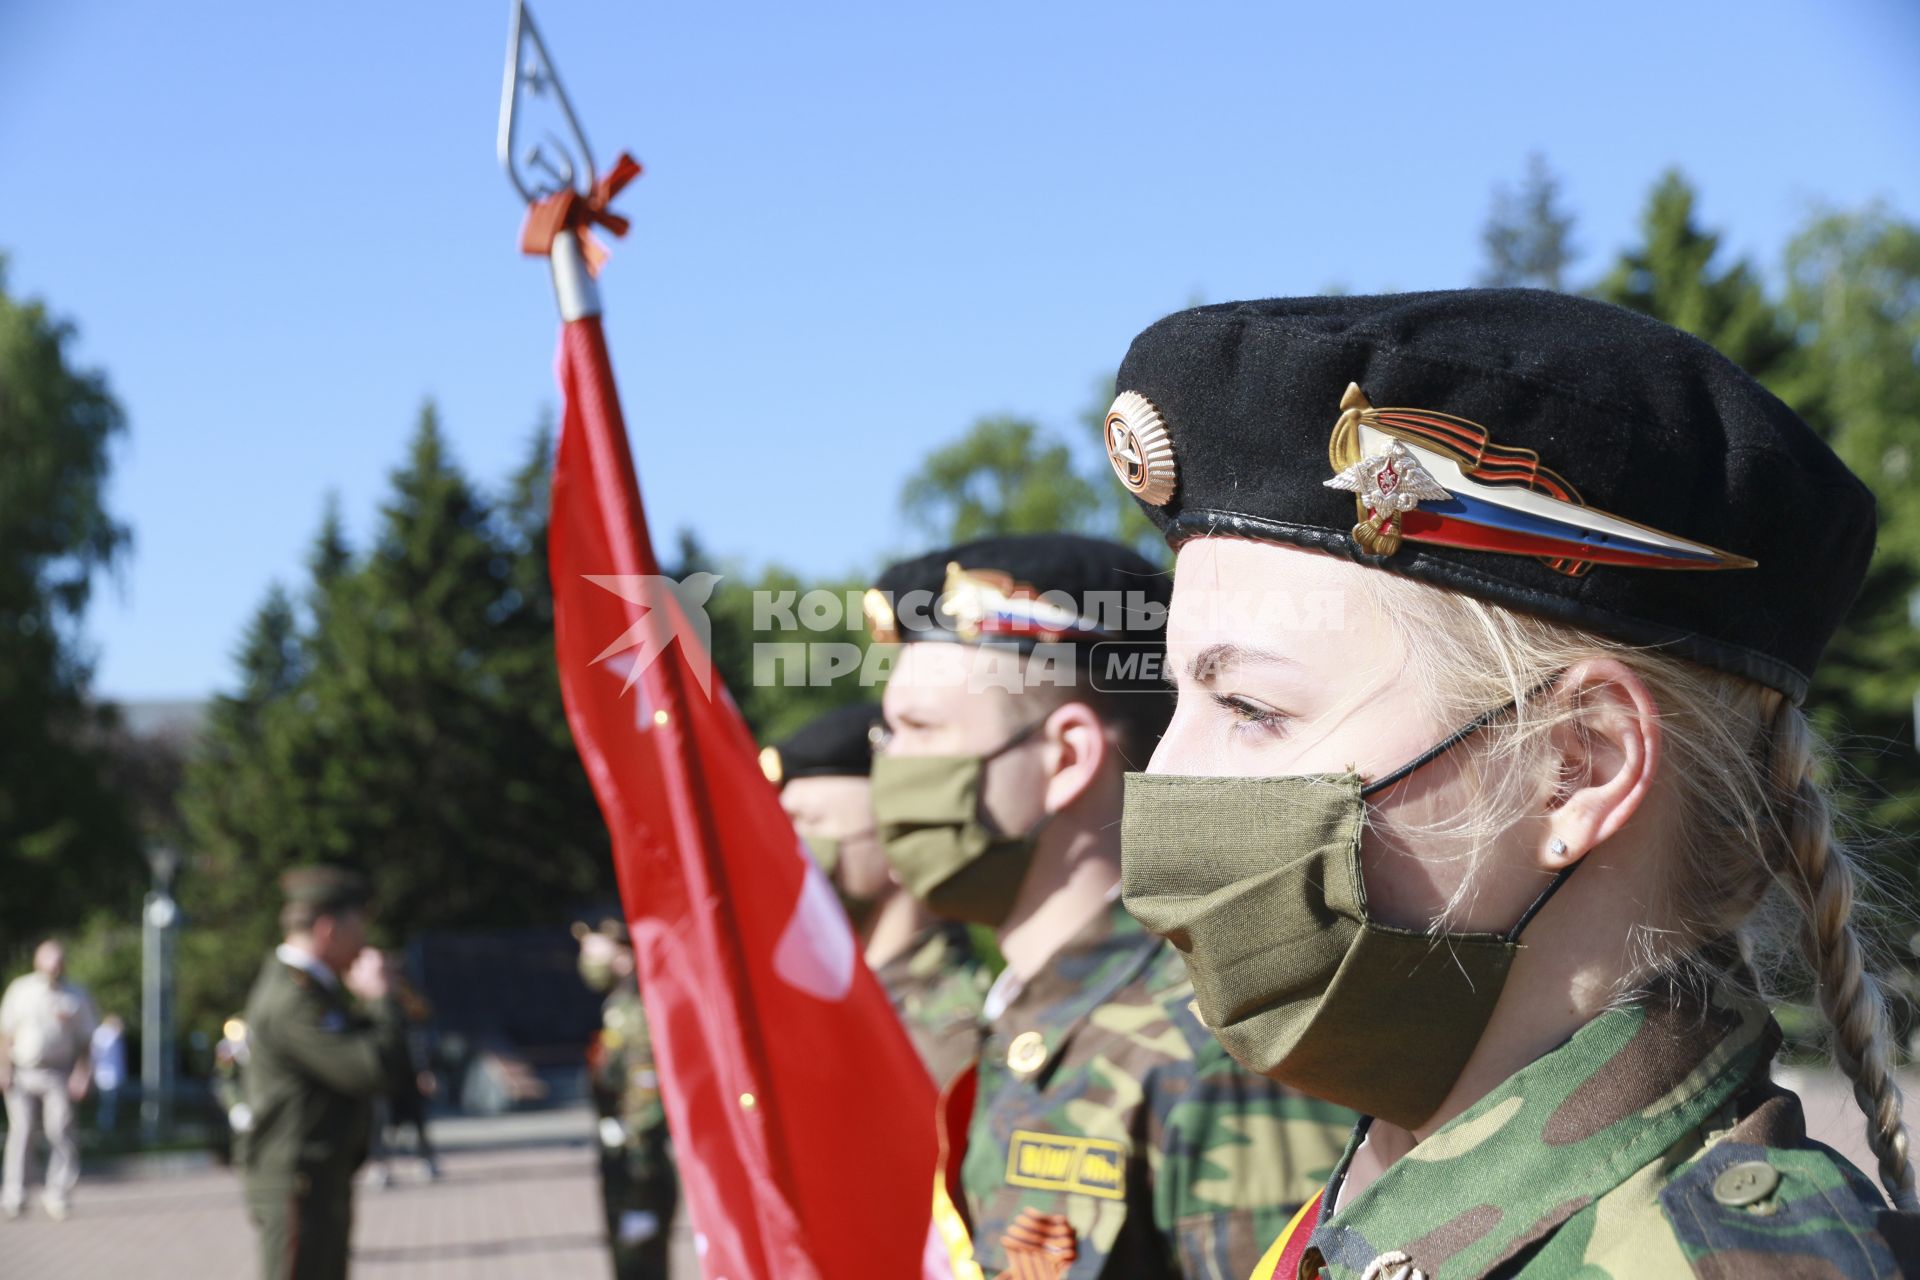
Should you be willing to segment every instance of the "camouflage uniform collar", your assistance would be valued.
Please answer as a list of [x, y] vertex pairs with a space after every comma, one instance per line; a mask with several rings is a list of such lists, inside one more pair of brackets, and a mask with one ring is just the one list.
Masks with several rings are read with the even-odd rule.
[[1038, 1032], [1046, 1048], [1045, 1065], [1033, 1081], [1040, 1085], [1061, 1059], [1061, 1049], [1094, 1011], [1147, 969], [1165, 944], [1147, 931], [1116, 900], [1056, 952], [1044, 969], [1023, 983], [991, 1026], [996, 1033]]
[[[1710, 1123], [1746, 1086], [1763, 1077], [1781, 1036], [1764, 1006], [1714, 991], [1704, 1003], [1668, 990], [1631, 1006], [1603, 1013], [1582, 1027], [1565, 1043], [1524, 1068], [1424, 1141], [1315, 1231], [1307, 1258], [1319, 1253], [1328, 1280], [1358, 1280], [1377, 1257], [1399, 1250], [1430, 1280], [1485, 1274], [1549, 1235], [1569, 1218]], [[1361, 1122], [1328, 1186], [1330, 1203], [1366, 1131]]]

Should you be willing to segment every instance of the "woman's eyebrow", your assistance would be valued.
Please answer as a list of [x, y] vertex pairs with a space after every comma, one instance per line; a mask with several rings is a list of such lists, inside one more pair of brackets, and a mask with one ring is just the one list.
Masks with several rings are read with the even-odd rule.
[[1276, 651], [1227, 643], [1208, 645], [1187, 662], [1187, 674], [1195, 683], [1203, 685], [1211, 684], [1227, 668], [1242, 665], [1254, 665], [1298, 667], [1299, 663], [1295, 659]]

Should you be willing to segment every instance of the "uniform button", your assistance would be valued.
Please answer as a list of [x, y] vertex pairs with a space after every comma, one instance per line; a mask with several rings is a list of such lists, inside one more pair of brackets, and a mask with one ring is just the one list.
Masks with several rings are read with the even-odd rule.
[[1779, 1172], [1766, 1161], [1746, 1161], [1729, 1166], [1714, 1180], [1711, 1193], [1717, 1202], [1732, 1207], [1750, 1206], [1769, 1197], [1775, 1190], [1780, 1180]]
[[1375, 1257], [1363, 1273], [1362, 1280], [1426, 1280], [1425, 1273], [1413, 1264], [1409, 1255], [1403, 1251], [1394, 1250]]
[[1046, 1061], [1047, 1050], [1042, 1033], [1030, 1030], [1020, 1034], [1013, 1039], [1007, 1051], [1006, 1061], [1009, 1068], [1017, 1073], [1028, 1074], [1038, 1070]]

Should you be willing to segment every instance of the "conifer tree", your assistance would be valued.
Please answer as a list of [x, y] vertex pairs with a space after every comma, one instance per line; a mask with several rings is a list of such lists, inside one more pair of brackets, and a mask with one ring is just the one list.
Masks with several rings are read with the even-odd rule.
[[1541, 154], [1530, 155], [1526, 174], [1517, 192], [1503, 186], [1495, 189], [1493, 208], [1481, 235], [1486, 264], [1479, 283], [1502, 287], [1525, 286], [1557, 290], [1567, 288], [1567, 273], [1578, 253], [1571, 237], [1575, 218], [1560, 202], [1560, 182]]
[[77, 368], [71, 360], [72, 325], [51, 315], [42, 302], [9, 297], [0, 258], [0, 730], [0, 963], [21, 959], [40, 930], [77, 924], [86, 911], [108, 904], [131, 911], [147, 878], [132, 817], [105, 781], [107, 762], [101, 739], [111, 723], [87, 699], [91, 663], [76, 631], [96, 575], [114, 565], [130, 536], [104, 505], [110, 443], [125, 430], [122, 414], [101, 374]]
[[1912, 895], [1920, 833], [1920, 769], [1912, 720], [1920, 674], [1914, 594], [1920, 587], [1920, 508], [1912, 478], [1920, 395], [1920, 233], [1884, 211], [1819, 217], [1792, 243], [1787, 254], [1789, 287], [1784, 301], [1769, 297], [1760, 273], [1746, 261], [1723, 262], [1720, 236], [1699, 224], [1693, 190], [1679, 173], [1667, 173], [1656, 186], [1643, 219], [1641, 243], [1626, 252], [1596, 290], [1599, 295], [1695, 333], [1756, 376], [1822, 433], [1842, 459], [1876, 491], [1880, 522], [1878, 548], [1861, 595], [1831, 644], [1806, 705], [1838, 752], [1837, 765], [1852, 793], [1852, 819], [1864, 824], [1887, 892]]
[[290, 865], [324, 859], [360, 866], [376, 881], [384, 936], [397, 943], [422, 930], [550, 923], [612, 894], [612, 871], [604, 828], [567, 733], [553, 663], [552, 610], [544, 563], [546, 436], [496, 507], [454, 463], [432, 406], [427, 406], [391, 486], [373, 542], [359, 555], [348, 545], [331, 502], [309, 556], [304, 617], [284, 590], [270, 591], [237, 654], [239, 692], [216, 705], [203, 748], [190, 770], [185, 805], [199, 859], [184, 892], [196, 927], [183, 942], [183, 999], [208, 1019], [235, 1008], [272, 937], [277, 877]]

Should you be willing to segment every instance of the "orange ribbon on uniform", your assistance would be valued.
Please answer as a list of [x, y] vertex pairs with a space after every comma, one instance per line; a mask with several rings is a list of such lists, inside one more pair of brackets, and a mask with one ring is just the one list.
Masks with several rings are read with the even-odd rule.
[[610, 254], [591, 233], [592, 226], [601, 226], [616, 238], [624, 236], [630, 227], [630, 220], [609, 210], [612, 199], [644, 169], [630, 154], [622, 152], [609, 172], [597, 180], [588, 194], [582, 195], [570, 186], [530, 205], [520, 240], [523, 254], [545, 257], [550, 255], [556, 235], [567, 230], [577, 235], [589, 273], [594, 275]]

